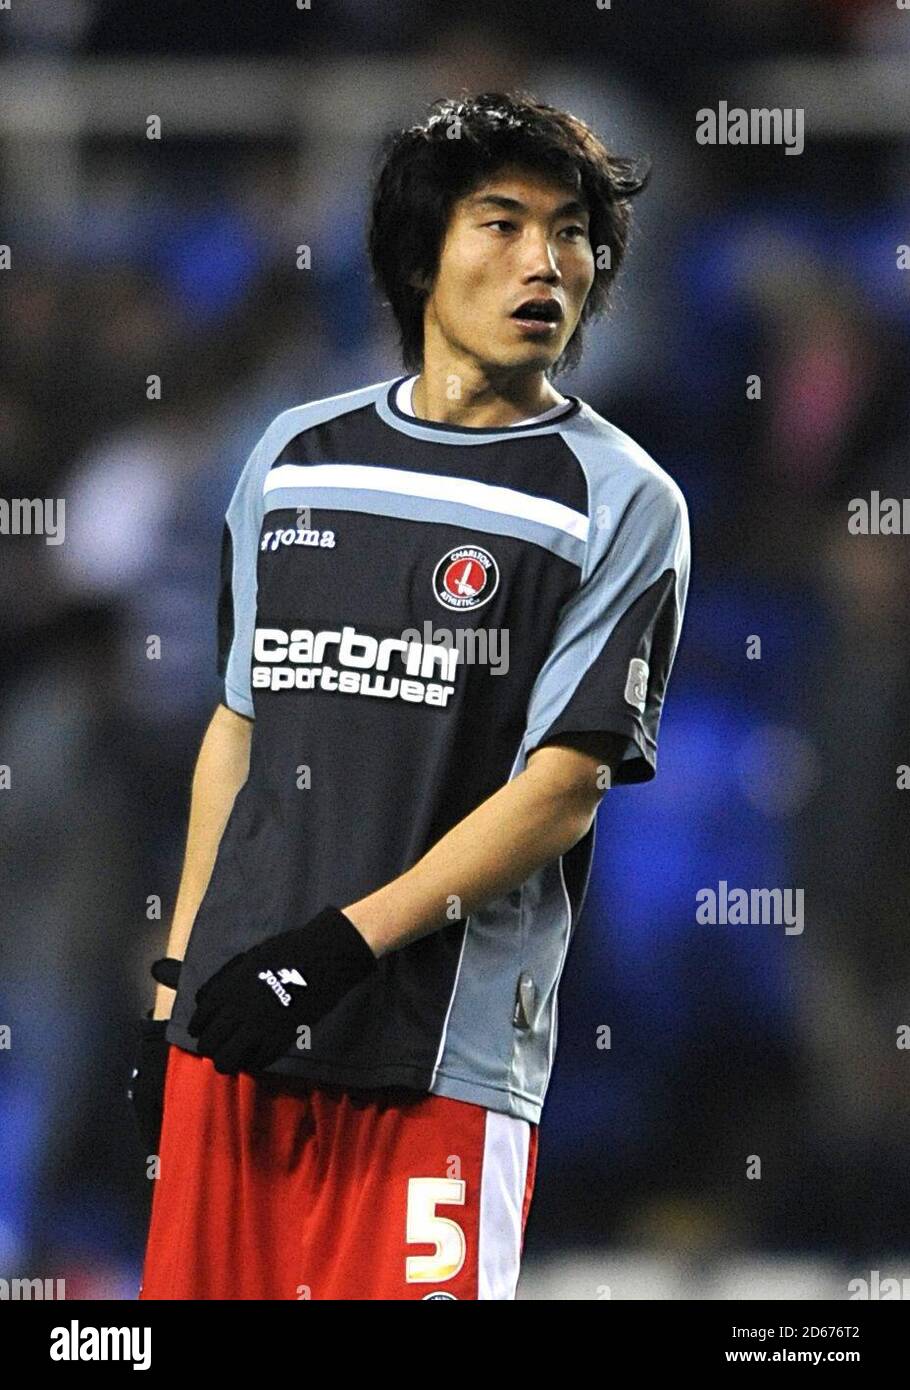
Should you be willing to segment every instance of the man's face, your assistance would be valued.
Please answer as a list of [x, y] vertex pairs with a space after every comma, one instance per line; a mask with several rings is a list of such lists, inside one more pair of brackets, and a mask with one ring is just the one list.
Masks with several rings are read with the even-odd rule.
[[[425, 340], [492, 369], [526, 371], [545, 370], [557, 360], [574, 332], [594, 278], [594, 258], [589, 239], [589, 215], [576, 193], [531, 171], [507, 165], [455, 204], [442, 248], [437, 276], [425, 309]], [[543, 300], [536, 313], [550, 318], [515, 315], [528, 300]]]

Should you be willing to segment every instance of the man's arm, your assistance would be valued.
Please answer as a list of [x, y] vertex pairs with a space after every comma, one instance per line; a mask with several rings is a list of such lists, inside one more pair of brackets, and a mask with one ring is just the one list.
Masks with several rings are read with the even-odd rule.
[[444, 926], [452, 917], [448, 911], [453, 895], [458, 919], [524, 882], [536, 868], [556, 858], [577, 843], [591, 826], [598, 802], [609, 781], [604, 774], [621, 760], [626, 740], [603, 734], [566, 732], [535, 749], [525, 770], [447, 832], [411, 870], [346, 909], [331, 903], [309, 921], [273, 935], [225, 964], [197, 993], [195, 1010], [186, 1027], [200, 1055], [211, 1057], [216, 1070], [224, 1074], [255, 1073], [275, 1061], [300, 1039], [300, 1028], [314, 1026], [352, 990], [378, 970], [378, 958]]
[[538, 868], [569, 850], [588, 830], [611, 777], [603, 775], [619, 761], [624, 740], [607, 735], [566, 735], [560, 742], [539, 747], [530, 756], [525, 770], [486, 800], [442, 837], [410, 870], [368, 896], [342, 909], [378, 957], [440, 928], [453, 918], [446, 912], [453, 894], [459, 901], [456, 917], [465, 918], [479, 907], [519, 886]]
[[[193, 776], [190, 812], [184, 862], [168, 940], [167, 954], [182, 961], [197, 912], [208, 885], [220, 841], [237, 793], [247, 780], [253, 723], [221, 704], [216, 709], [202, 741]], [[160, 1020], [170, 1018], [176, 991], [159, 984], [157, 988], [153, 1017]]]

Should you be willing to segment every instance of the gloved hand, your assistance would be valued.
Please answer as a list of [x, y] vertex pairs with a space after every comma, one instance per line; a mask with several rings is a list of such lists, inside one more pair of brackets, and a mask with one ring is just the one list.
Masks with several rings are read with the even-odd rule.
[[169, 1044], [165, 1036], [168, 1019], [155, 1020], [148, 1015], [139, 1021], [140, 1038], [127, 1095], [130, 1100], [145, 1154], [157, 1154], [163, 1116], [163, 1099]]
[[[146, 1154], [157, 1153], [163, 1116], [163, 1098], [169, 1046], [165, 1036], [168, 1019], [154, 1020], [150, 1011], [139, 1022], [139, 1041], [127, 1094], [132, 1107], [140, 1138]], [[163, 958], [152, 965], [151, 973], [158, 982], [174, 989], [178, 985], [181, 962], [173, 958]]]
[[195, 1011], [188, 1024], [188, 1033], [198, 1039], [198, 1052], [211, 1058], [217, 1071], [224, 1074], [261, 1070], [295, 1046], [300, 1024], [314, 1025], [350, 991], [377, 968], [378, 959], [355, 925], [336, 907], [329, 905], [303, 926], [273, 936], [231, 959], [197, 991]]

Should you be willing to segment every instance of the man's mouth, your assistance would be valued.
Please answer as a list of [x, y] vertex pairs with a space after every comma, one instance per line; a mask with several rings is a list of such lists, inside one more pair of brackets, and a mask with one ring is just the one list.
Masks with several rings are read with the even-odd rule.
[[550, 298], [532, 298], [525, 301], [513, 312], [512, 316], [524, 320], [528, 320], [548, 322], [560, 322], [563, 316], [562, 307], [558, 300]]
[[563, 310], [559, 301], [551, 298], [532, 298], [525, 301], [512, 312], [511, 316], [519, 325], [535, 335], [541, 336], [554, 332], [563, 317]]

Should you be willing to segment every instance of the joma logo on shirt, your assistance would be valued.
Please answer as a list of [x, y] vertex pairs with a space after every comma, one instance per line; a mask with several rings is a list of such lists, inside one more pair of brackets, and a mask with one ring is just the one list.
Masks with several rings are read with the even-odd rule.
[[335, 547], [335, 534], [333, 530], [306, 529], [298, 527], [274, 531], [267, 531], [261, 536], [260, 551], [275, 551], [280, 547], [294, 544], [330, 548]]

